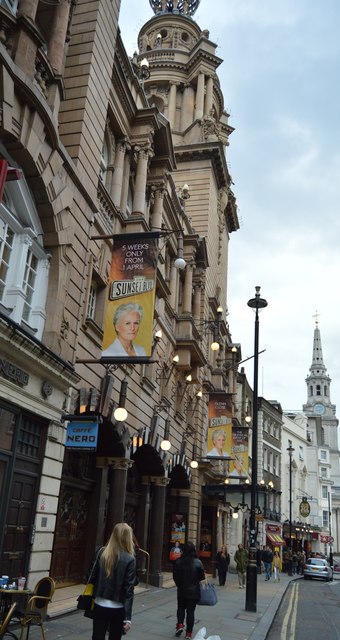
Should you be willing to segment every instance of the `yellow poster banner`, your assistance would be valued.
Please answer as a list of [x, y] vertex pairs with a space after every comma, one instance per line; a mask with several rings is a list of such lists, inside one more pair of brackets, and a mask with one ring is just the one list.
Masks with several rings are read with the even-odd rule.
[[232, 434], [232, 398], [231, 394], [221, 393], [215, 393], [209, 395], [208, 416], [207, 445], [207, 452], [206, 457], [226, 459], [231, 458]]
[[248, 427], [234, 426], [232, 428], [232, 432], [231, 455], [232, 459], [229, 463], [228, 477], [243, 479], [250, 479], [249, 472], [249, 467], [248, 446], [249, 434]]
[[105, 310], [104, 329], [101, 360], [105, 362], [128, 362], [135, 363], [148, 362], [151, 356], [153, 339], [153, 325], [156, 283], [159, 233], [144, 233], [140, 234], [122, 234], [114, 237], [114, 241]]

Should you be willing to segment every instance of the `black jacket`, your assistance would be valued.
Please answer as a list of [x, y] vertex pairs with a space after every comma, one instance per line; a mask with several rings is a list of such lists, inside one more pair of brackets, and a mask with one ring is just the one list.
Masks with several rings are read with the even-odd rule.
[[263, 550], [262, 553], [262, 561], [267, 564], [272, 563], [273, 558], [273, 554], [271, 550]]
[[95, 585], [94, 592], [94, 597], [98, 597], [122, 603], [124, 607], [125, 613], [124, 619], [131, 620], [132, 608], [134, 593], [134, 587], [136, 579], [136, 567], [134, 557], [126, 552], [122, 552], [111, 577], [107, 577], [105, 571], [101, 558], [97, 562], [95, 570], [93, 573], [93, 580]]
[[221, 552], [219, 551], [216, 556], [217, 565], [217, 569], [221, 571], [228, 571], [228, 569], [230, 562], [230, 556], [228, 552], [224, 557], [223, 557]]
[[197, 558], [193, 558], [191, 563], [184, 558], [180, 558], [175, 561], [173, 568], [173, 577], [178, 590], [178, 596], [184, 598], [196, 600], [198, 601], [200, 596], [200, 591], [199, 582], [205, 579], [205, 572], [201, 561]]

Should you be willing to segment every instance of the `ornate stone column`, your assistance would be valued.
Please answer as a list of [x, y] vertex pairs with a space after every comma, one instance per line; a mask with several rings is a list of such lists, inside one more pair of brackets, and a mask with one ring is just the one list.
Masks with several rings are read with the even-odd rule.
[[70, 12], [71, 0], [59, 0], [59, 4], [54, 8], [53, 21], [51, 27], [48, 48], [48, 55], [51, 66], [55, 70], [57, 74], [61, 74], [63, 68], [65, 44], [66, 40], [69, 16]]
[[177, 91], [177, 89], [178, 83], [174, 82], [170, 82], [169, 100], [168, 109], [168, 118], [170, 122], [171, 128], [173, 129], [175, 125], [176, 113]]
[[190, 84], [186, 84], [184, 88], [182, 102], [181, 117], [180, 126], [180, 130], [183, 131], [191, 125], [193, 121], [194, 117], [194, 113], [195, 93], [193, 88]]
[[123, 177], [121, 193], [120, 204], [120, 210], [125, 214], [126, 212], [128, 196], [129, 189], [129, 185], [131, 173], [131, 166], [130, 168], [131, 160], [131, 147], [126, 145], [126, 149], [124, 158]]
[[201, 306], [202, 290], [202, 286], [198, 284], [194, 286], [193, 311], [194, 322], [198, 322], [200, 318]]
[[138, 148], [137, 153], [138, 154], [136, 175], [135, 180], [134, 193], [132, 213], [136, 215], [144, 215], [145, 211], [145, 207], [146, 187], [148, 164], [149, 158], [152, 152], [150, 146], [145, 148]]
[[177, 281], [178, 275], [178, 271], [174, 265], [174, 262], [172, 262], [170, 272], [170, 290], [171, 292], [170, 297], [170, 301], [171, 307], [175, 310], [177, 310], [177, 292], [178, 286], [177, 288], [178, 279]]
[[151, 517], [150, 530], [150, 584], [161, 587], [163, 579], [161, 571], [162, 565], [162, 555], [164, 531], [165, 504], [166, 492], [166, 487], [169, 483], [169, 479], [164, 477], [152, 477], [151, 479], [153, 484]]
[[196, 100], [195, 119], [200, 119], [203, 117], [204, 111], [204, 99], [205, 81], [205, 77], [203, 73], [199, 73], [197, 80], [196, 96]]
[[132, 460], [125, 458], [115, 458], [110, 460], [109, 483], [109, 493], [107, 509], [107, 514], [105, 534], [107, 540], [110, 535], [114, 526], [114, 525], [124, 520], [127, 474], [128, 470], [133, 464]]
[[124, 166], [125, 155], [126, 149], [126, 142], [123, 140], [117, 143], [116, 148], [114, 167], [114, 170], [112, 178], [112, 183], [111, 196], [114, 203], [118, 208], [121, 203], [121, 199], [123, 186]]
[[213, 76], [209, 76], [206, 83], [206, 91], [205, 102], [204, 115], [209, 115], [213, 107]]
[[[38, 44], [38, 40], [32, 29], [27, 27], [28, 22], [23, 20], [18, 22], [18, 29], [13, 38], [13, 48], [14, 60], [17, 66], [21, 68], [23, 72], [29, 76], [29, 78], [33, 80], [36, 71], [35, 67]], [[39, 0], [22, 0], [19, 5], [18, 12], [18, 17], [27, 18], [29, 23], [30, 22], [34, 23], [39, 2]]]
[[148, 528], [150, 507], [150, 481], [149, 477], [143, 477], [141, 487], [141, 498], [139, 502], [138, 521], [136, 535], [139, 544], [142, 549], [147, 549], [148, 532]]
[[154, 201], [152, 215], [152, 225], [151, 230], [160, 230], [162, 223], [163, 204], [164, 196], [164, 188], [160, 187], [154, 189]]
[[183, 298], [183, 313], [192, 313], [192, 297], [193, 275], [193, 264], [187, 264], [186, 268], [184, 285]]
[[39, 1], [40, 0], [21, 0], [19, 4], [18, 13], [18, 17], [20, 16], [24, 16], [31, 19], [33, 22], [35, 19], [36, 13]]

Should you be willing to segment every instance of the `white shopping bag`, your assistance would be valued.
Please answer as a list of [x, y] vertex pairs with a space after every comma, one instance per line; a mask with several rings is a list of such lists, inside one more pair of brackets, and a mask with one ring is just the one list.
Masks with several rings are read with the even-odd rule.
[[216, 635], [212, 635], [207, 638], [208, 639], [205, 638], [206, 634], [206, 628], [204, 627], [202, 627], [196, 634], [193, 639], [194, 640], [221, 640], [220, 636]]
[[203, 626], [196, 634], [193, 639], [194, 640], [205, 640], [206, 630], [205, 626], [204, 628]]

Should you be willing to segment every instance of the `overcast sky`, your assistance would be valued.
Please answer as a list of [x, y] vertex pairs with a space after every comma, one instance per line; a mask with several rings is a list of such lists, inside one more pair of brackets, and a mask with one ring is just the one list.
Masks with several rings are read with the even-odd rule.
[[[340, 233], [340, 1], [335, 0], [202, 0], [194, 18], [202, 29], [209, 29], [211, 40], [219, 45], [216, 52], [224, 61], [218, 70], [230, 123], [235, 129], [226, 153], [237, 203], [241, 229], [231, 235], [228, 283], [229, 324], [233, 341], [241, 343], [243, 359], [254, 354], [254, 313], [247, 306], [248, 299], [254, 297], [256, 284], [261, 286], [261, 294], [269, 303], [260, 316], [260, 349], [266, 350], [259, 359], [259, 394], [269, 400], [278, 399], [284, 409], [301, 409], [307, 398], [306, 378], [311, 364], [315, 315], [318, 310], [325, 366], [332, 380], [331, 401], [340, 406], [340, 331], [339, 327]], [[148, 0], [122, 0], [120, 23], [124, 43], [130, 56], [137, 48], [137, 34], [142, 25], [153, 16]], [[249, 383], [253, 384], [253, 360], [245, 365]]]

